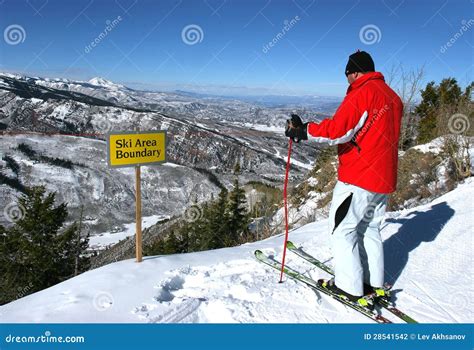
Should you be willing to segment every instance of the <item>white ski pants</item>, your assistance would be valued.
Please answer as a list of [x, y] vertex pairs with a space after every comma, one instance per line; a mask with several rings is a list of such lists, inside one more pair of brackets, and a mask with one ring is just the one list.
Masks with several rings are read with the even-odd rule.
[[336, 286], [348, 293], [357, 296], [363, 295], [363, 282], [375, 287], [382, 287], [384, 282], [384, 261], [383, 246], [380, 232], [380, 228], [386, 209], [387, 195], [368, 191], [353, 185], [338, 181], [334, 189], [329, 218], [329, 231], [331, 236], [334, 257], [335, 277]]

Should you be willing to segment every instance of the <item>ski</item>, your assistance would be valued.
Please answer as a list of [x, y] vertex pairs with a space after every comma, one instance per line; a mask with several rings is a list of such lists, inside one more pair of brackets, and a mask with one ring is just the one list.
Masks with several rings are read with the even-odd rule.
[[[325, 294], [347, 306], [359, 312], [369, 318], [379, 323], [393, 323], [388, 319], [367, 308], [361, 306], [348, 300], [342, 298], [337, 295], [332, 293], [324, 287], [320, 286], [317, 282], [310, 278], [305, 276], [299, 272], [290, 268], [290, 267], [285, 266], [283, 272], [288, 276], [293, 279], [301, 282], [313, 289]], [[269, 257], [260, 250], [256, 250], [254, 254], [257, 260], [279, 271], [281, 270], [281, 263]]]
[[[328, 266], [309, 254], [304, 251], [303, 249], [296, 247], [296, 245], [289, 240], [287, 243], [287, 248], [291, 251], [305, 260], [311, 263], [329, 274], [334, 275], [333, 270]], [[411, 317], [406, 314], [393, 305], [393, 303], [388, 300], [384, 298], [375, 298], [374, 300], [376, 303], [384, 308], [407, 323], [419, 323]]]
[[291, 251], [305, 260], [318, 267], [329, 274], [334, 275], [334, 273], [331, 268], [322, 262], [310, 255], [300, 248], [296, 247], [296, 246], [293, 242], [289, 241], [287, 243], [287, 248]]

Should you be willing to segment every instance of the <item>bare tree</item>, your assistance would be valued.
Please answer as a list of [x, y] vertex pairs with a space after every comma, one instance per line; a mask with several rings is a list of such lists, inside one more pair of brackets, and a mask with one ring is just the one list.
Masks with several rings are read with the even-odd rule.
[[406, 70], [402, 64], [398, 63], [390, 68], [387, 74], [387, 83], [394, 88], [400, 97], [403, 103], [403, 113], [401, 126], [399, 148], [405, 149], [411, 146], [411, 140], [414, 138], [416, 130], [416, 119], [413, 110], [416, 97], [418, 93], [421, 89], [425, 73], [424, 66], [418, 69]]

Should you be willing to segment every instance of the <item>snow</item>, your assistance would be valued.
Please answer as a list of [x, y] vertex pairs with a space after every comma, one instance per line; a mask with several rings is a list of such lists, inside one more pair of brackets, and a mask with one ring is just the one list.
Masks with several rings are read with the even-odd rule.
[[99, 77], [94, 77], [87, 82], [90, 83], [90, 84], [107, 88], [114, 90], [117, 90], [121, 88], [124, 88], [124, 86], [119, 84], [113, 83], [112, 81]]
[[[118, 232], [113, 232], [109, 231], [100, 233], [89, 238], [89, 247], [94, 250], [98, 250], [103, 249], [116, 243], [130, 236], [135, 235], [136, 227], [135, 222], [131, 223], [125, 225], [125, 229]], [[151, 215], [153, 216], [143, 217], [142, 220], [142, 229], [152, 226], [158, 222], [170, 217], [168, 216]]]
[[[313, 168], [314, 162], [312, 161], [308, 163], [306, 163], [299, 161], [295, 159], [290, 159], [290, 163], [297, 166], [310, 170]], [[287, 161], [287, 156], [280, 155], [279, 158], [283, 159], [283, 160]]]
[[54, 109], [51, 114], [52, 115], [61, 120], [64, 120], [70, 111], [70, 106], [67, 104], [63, 105], [59, 105], [56, 107]]
[[308, 185], [313, 187], [317, 186], [318, 182], [318, 179], [313, 177], [309, 177], [307, 180], [307, 183], [310, 184]]
[[442, 147], [444, 142], [444, 138], [445, 137], [441, 136], [427, 143], [419, 145], [412, 147], [414, 149], [424, 153], [431, 152], [435, 154], [439, 154], [442, 150]]
[[[411, 148], [424, 153], [430, 152], [436, 155], [438, 155], [443, 152], [443, 147], [447, 137], [453, 137], [453, 141], [463, 146], [457, 151], [457, 157], [464, 160], [467, 156], [470, 159], [471, 173], [474, 173], [474, 137], [457, 136], [440, 136], [425, 144], [418, 145]], [[428, 186], [433, 193], [435, 193], [442, 189], [446, 188], [449, 177], [448, 173], [449, 171], [449, 159], [444, 156], [444, 158], [435, 170], [436, 174], [436, 180], [432, 182]], [[413, 178], [409, 184], [413, 184], [418, 174], [413, 174]], [[469, 148], [466, 151], [465, 146], [467, 144]], [[410, 200], [403, 205], [409, 205]]]
[[250, 128], [255, 130], [262, 131], [273, 132], [282, 134], [284, 129], [284, 127], [280, 125], [271, 125], [259, 124], [247, 123], [243, 123], [244, 127]]
[[163, 163], [163, 166], [166, 166], [174, 168], [183, 167], [182, 165], [170, 162], [165, 162], [167, 163]]
[[24, 77], [23, 76], [19, 74], [15, 74], [4, 72], [0, 72], [0, 76], [4, 76], [12, 78], [20, 79]]
[[[304, 163], [293, 158], [291, 160], [290, 158], [290, 163], [294, 165], [299, 166], [305, 169], [311, 170], [312, 169], [314, 165], [314, 161], [310, 161], [309, 163]], [[272, 147], [276, 150], [275, 157], [285, 160], [285, 163], [287, 160], [287, 155], [282, 155], [280, 151], [275, 147]]]
[[[237, 322], [354, 323], [373, 322], [356, 312], [292, 280], [279, 284], [278, 272], [256, 261], [253, 256], [254, 249], [260, 249], [280, 260], [282, 255], [283, 234], [261, 241], [230, 248], [186, 254], [146, 257], [141, 264], [131, 260], [120, 261], [88, 272], [49, 288], [0, 307], [0, 318], [5, 322], [61, 323], [66, 322], [118, 323], [129, 322], [195, 322], [230, 323]], [[420, 322], [427, 323], [463, 322], [470, 323], [473, 319], [473, 235], [473, 203], [468, 198], [474, 197], [474, 179], [470, 178], [454, 190], [425, 205], [397, 212], [389, 212], [381, 229], [384, 241], [387, 281], [394, 283], [393, 292], [396, 305]], [[290, 239], [307, 251], [331, 265], [331, 255], [327, 219], [309, 224], [290, 232]], [[288, 265], [316, 279], [327, 275], [289, 252], [287, 256]], [[394, 316], [384, 311], [385, 316], [399, 322]]]

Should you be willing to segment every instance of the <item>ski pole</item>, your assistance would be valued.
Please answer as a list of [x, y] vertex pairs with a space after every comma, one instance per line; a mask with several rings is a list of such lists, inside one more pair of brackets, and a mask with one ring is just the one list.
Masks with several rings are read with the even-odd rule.
[[285, 236], [283, 252], [282, 265], [279, 284], [283, 282], [283, 276], [285, 265], [285, 261], [287, 245], [288, 237], [288, 215], [287, 192], [288, 178], [289, 176], [290, 162], [292, 146], [292, 138], [289, 138], [289, 141], [288, 152], [286, 170], [285, 177], [283, 193], [284, 200], [285, 230]]

